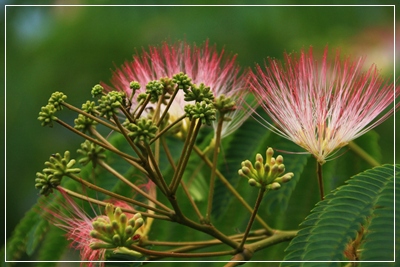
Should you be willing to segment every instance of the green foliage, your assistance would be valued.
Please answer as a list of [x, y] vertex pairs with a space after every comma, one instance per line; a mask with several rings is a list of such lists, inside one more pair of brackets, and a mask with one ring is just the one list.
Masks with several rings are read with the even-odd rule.
[[[290, 243], [284, 261], [314, 261], [318, 260], [333, 261], [345, 260], [344, 255], [345, 250], [349, 252], [349, 246], [355, 246], [356, 251], [359, 245], [355, 242], [358, 234], [361, 239], [361, 247], [370, 251], [374, 250], [373, 257], [388, 261], [393, 260], [394, 256], [387, 253], [393, 253], [393, 239], [382, 246], [373, 236], [393, 237], [393, 220], [394, 176], [400, 174], [400, 166], [396, 164], [395, 173], [393, 171], [393, 165], [384, 165], [366, 171], [355, 176], [345, 185], [335, 190], [322, 201], [318, 203], [311, 213], [301, 225], [304, 226]], [[299, 266], [298, 263], [283, 262], [280, 266]], [[361, 255], [361, 260], [372, 256], [363, 251]], [[382, 221], [389, 221], [389, 227], [382, 227]], [[331, 266], [337, 266], [333, 262]]]
[[39, 242], [42, 238], [46, 228], [47, 224], [41, 222], [44, 220], [38, 213], [39, 205], [35, 204], [25, 215], [23, 219], [19, 223], [14, 230], [13, 234], [9, 239], [7, 243], [6, 250], [6, 260], [19, 260], [22, 256], [27, 250], [31, 254], [34, 249]]
[[50, 226], [49, 230], [41, 245], [41, 249], [39, 250], [38, 261], [42, 261], [39, 263], [37, 263], [37, 267], [51, 267], [56, 266], [57, 262], [43, 262], [46, 261], [53, 261], [56, 259], [60, 259], [64, 252], [69, 242], [64, 236], [65, 232], [59, 228], [54, 226]]

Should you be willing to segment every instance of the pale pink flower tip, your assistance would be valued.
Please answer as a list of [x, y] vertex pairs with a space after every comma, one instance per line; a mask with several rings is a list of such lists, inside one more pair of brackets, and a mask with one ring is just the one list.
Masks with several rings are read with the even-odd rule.
[[375, 65], [371, 66], [367, 72], [363, 71], [364, 58], [359, 58], [353, 61], [349, 58], [342, 60], [338, 51], [333, 62], [327, 61], [328, 49], [326, 46], [321, 62], [314, 60], [311, 47], [307, 54], [303, 49], [299, 56], [284, 54], [284, 65], [275, 59], [269, 59], [263, 68], [257, 65], [255, 73], [251, 74], [250, 85], [260, 104], [276, 125], [276, 127], [264, 119], [265, 126], [280, 135], [294, 142], [308, 151], [322, 164], [337, 150], [378, 125], [393, 113], [394, 106], [382, 116], [376, 119], [394, 100], [400, 93], [399, 85], [394, 90], [394, 84], [383, 79], [379, 74]]

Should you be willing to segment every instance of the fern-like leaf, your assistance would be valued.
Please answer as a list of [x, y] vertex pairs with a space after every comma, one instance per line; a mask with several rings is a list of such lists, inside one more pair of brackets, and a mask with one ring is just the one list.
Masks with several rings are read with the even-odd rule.
[[[19, 260], [26, 251], [27, 246], [28, 242], [28, 236], [32, 229], [32, 226], [38, 225], [43, 220], [40, 216], [37, 211], [38, 207], [38, 204], [35, 204], [25, 215], [21, 220], [14, 230], [13, 234], [8, 241], [6, 247], [6, 260], [15, 261]], [[35, 242], [33, 242], [37, 244], [38, 240], [42, 235], [38, 236]], [[33, 243], [30, 244], [33, 246]]]
[[39, 251], [38, 259], [39, 261], [37, 267], [50, 267], [57, 266], [55, 260], [59, 260], [63, 254], [68, 244], [68, 240], [65, 238], [64, 231], [54, 226], [51, 226], [43, 242]]
[[[292, 241], [286, 250], [287, 254], [281, 266], [304, 266], [304, 263], [300, 264], [286, 261], [336, 261], [372, 259], [389, 261], [394, 260], [394, 242], [393, 238], [394, 232], [393, 222], [394, 218], [394, 176], [400, 174], [400, 165], [396, 165], [395, 170], [393, 165], [384, 165], [366, 171], [351, 178], [346, 185], [342, 186], [335, 190], [316, 206], [302, 224], [304, 227]], [[348, 257], [353, 248], [354, 254], [352, 259], [344, 258], [345, 252]], [[333, 262], [323, 266], [336, 266], [339, 264]], [[316, 263], [307, 263], [307, 266], [321, 266]], [[360, 246], [363, 252], [358, 254]], [[386, 240], [380, 240], [382, 236]]]

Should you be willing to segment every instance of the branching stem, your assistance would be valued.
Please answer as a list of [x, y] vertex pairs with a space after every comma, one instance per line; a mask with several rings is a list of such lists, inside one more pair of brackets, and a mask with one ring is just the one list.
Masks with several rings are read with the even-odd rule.
[[213, 161], [211, 169], [210, 182], [209, 190], [208, 201], [206, 216], [206, 222], [210, 223], [211, 217], [212, 208], [214, 192], [215, 182], [217, 163], [218, 165], [218, 156], [220, 148], [221, 134], [224, 116], [222, 114], [219, 118], [217, 126], [215, 141], [213, 157]]
[[[243, 198], [229, 182], [219, 171], [220, 170], [216, 170], [216, 174], [217, 176], [220, 180], [227, 188], [238, 200], [250, 213], [253, 213], [253, 209]], [[194, 150], [201, 158], [210, 168], [212, 167], [212, 163], [211, 162], [201, 150], [196, 146], [194, 146]], [[259, 223], [263, 226], [268, 233], [268, 235], [272, 235], [274, 231], [259, 215], [256, 215], [256, 218]]]
[[259, 192], [254, 208], [250, 218], [246, 229], [239, 247], [237, 251], [241, 251], [242, 250], [253, 223], [257, 213], [265, 192], [266, 190], [265, 186], [262, 186], [259, 190]]

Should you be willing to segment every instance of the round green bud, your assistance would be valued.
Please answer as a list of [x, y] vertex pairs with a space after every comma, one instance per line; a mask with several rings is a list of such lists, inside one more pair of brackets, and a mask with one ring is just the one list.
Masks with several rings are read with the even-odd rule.
[[133, 82], [130, 82], [130, 89], [132, 89], [134, 91], [139, 90], [141, 86], [140, 86], [139, 82], [135, 81], [131, 81]]
[[91, 93], [93, 97], [97, 97], [103, 94], [104, 88], [99, 84], [97, 84], [92, 88]]

